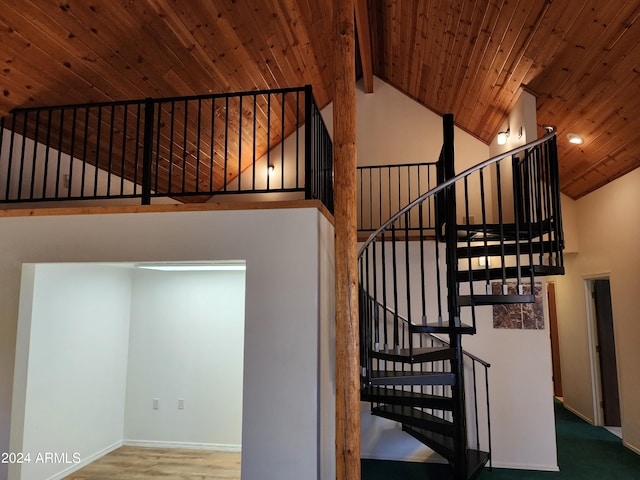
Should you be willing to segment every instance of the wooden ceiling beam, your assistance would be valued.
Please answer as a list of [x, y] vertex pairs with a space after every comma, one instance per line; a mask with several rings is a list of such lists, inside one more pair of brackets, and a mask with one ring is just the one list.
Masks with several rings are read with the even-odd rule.
[[373, 70], [371, 40], [371, 32], [367, 4], [367, 0], [355, 0], [355, 17], [359, 50], [362, 67], [364, 88], [365, 93], [373, 93]]

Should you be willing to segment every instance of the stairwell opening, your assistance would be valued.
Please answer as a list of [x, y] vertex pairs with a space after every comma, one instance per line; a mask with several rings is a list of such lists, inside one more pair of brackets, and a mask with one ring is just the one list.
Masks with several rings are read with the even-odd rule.
[[193, 448], [240, 452], [242, 440], [245, 282], [245, 271], [160, 271], [135, 268], [136, 263], [68, 263], [64, 264], [24, 264], [22, 277], [11, 430], [11, 450], [30, 454], [32, 459], [46, 452], [64, 455], [65, 461], [56, 463], [33, 462], [10, 466], [9, 478], [61, 478], [123, 445], [170, 448]]

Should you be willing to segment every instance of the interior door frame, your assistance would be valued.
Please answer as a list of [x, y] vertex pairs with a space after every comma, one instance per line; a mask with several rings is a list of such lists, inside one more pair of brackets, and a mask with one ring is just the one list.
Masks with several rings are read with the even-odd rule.
[[599, 355], [597, 349], [598, 340], [595, 298], [592, 294], [595, 280], [607, 280], [610, 282], [610, 273], [597, 274], [583, 277], [585, 290], [586, 307], [588, 330], [589, 352], [591, 371], [594, 420], [594, 425], [599, 426], [604, 426], [604, 412], [601, 404], [603, 395], [602, 392], [602, 387]]

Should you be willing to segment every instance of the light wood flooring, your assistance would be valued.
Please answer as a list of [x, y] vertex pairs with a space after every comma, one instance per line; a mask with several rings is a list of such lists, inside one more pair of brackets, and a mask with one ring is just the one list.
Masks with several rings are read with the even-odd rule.
[[133, 447], [124, 446], [107, 455], [69, 476], [64, 480], [148, 480], [162, 478], [174, 480], [240, 480], [241, 452], [223, 452], [203, 450], [173, 449]]

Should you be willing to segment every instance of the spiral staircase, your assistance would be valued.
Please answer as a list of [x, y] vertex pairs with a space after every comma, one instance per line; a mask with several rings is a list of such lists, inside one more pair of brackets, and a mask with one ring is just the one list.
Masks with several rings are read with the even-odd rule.
[[485, 306], [535, 302], [535, 280], [538, 276], [563, 274], [563, 242], [555, 132], [551, 127], [543, 138], [484, 162], [458, 175], [454, 174], [454, 126], [452, 114], [443, 117], [443, 145], [437, 165], [438, 185], [397, 212], [361, 245], [359, 256], [361, 400], [370, 402], [372, 414], [400, 423], [403, 430], [445, 458], [451, 464], [453, 479], [475, 479], [487, 464], [491, 465], [491, 432], [489, 394], [489, 363], [462, 349], [462, 335], [476, 334], [476, 309]]

